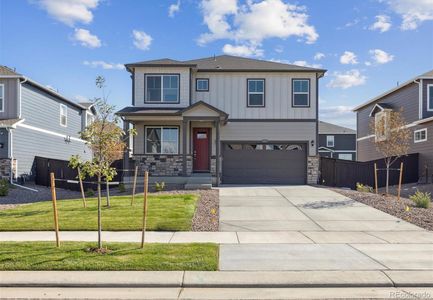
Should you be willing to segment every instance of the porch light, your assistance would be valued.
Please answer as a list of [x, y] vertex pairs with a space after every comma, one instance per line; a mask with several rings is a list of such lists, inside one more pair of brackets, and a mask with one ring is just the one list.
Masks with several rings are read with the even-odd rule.
[[311, 140], [311, 147], [314, 147], [315, 141], [313, 140]]

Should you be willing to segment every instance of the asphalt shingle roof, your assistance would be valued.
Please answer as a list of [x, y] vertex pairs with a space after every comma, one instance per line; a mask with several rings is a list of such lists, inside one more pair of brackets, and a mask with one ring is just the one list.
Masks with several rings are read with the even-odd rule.
[[10, 68], [9, 67], [0, 65], [0, 75], [7, 76], [20, 76], [22, 75], [16, 72]]
[[321, 121], [319, 121], [319, 134], [356, 134], [356, 131], [352, 129], [333, 124]]

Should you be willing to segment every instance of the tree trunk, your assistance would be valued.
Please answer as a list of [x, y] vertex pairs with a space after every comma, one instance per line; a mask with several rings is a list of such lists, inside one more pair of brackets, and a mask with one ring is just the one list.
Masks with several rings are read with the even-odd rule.
[[98, 248], [101, 249], [102, 247], [102, 242], [101, 237], [102, 233], [101, 212], [101, 177], [99, 174], [98, 179], [97, 187], [98, 195]]
[[110, 207], [110, 196], [109, 187], [109, 183], [107, 179], [106, 181], [106, 203], [107, 207]]
[[387, 163], [386, 170], [386, 195], [388, 195], [389, 191], [389, 172], [390, 167]]

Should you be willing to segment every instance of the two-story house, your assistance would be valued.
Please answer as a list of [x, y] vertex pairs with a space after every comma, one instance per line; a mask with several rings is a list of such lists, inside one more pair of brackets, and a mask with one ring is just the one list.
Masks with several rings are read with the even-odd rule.
[[70, 156], [78, 154], [86, 159], [91, 158], [91, 153], [84, 141], [80, 139], [79, 132], [93, 119], [95, 111], [90, 102], [80, 104], [70, 100], [53, 90], [42, 85], [27, 77], [22, 75], [7, 67], [0, 65], [0, 176], [15, 179], [25, 177], [30, 180], [34, 179], [35, 157], [38, 156], [55, 159], [69, 160]]
[[190, 176], [210, 176], [214, 184], [261, 184], [304, 184], [317, 182], [318, 162], [317, 154], [318, 102], [318, 81], [324, 74], [325, 70], [267, 61], [224, 55], [186, 61], [163, 59], [126, 64], [126, 69], [131, 73], [133, 94], [131, 106], [126, 107], [118, 112], [127, 128], [131, 122], [138, 134], [133, 138], [132, 158], [142, 169], [149, 170], [152, 177], [164, 177], [167, 182], [173, 177], [187, 181]]
[[325, 157], [348, 160], [356, 160], [356, 131], [352, 129], [340, 126], [322, 121], [319, 121], [319, 155]]
[[433, 172], [433, 139], [429, 135], [433, 134], [433, 70], [416, 77], [382, 94], [359, 106], [354, 109], [357, 114], [357, 150], [358, 160], [365, 161], [381, 158], [381, 154], [377, 152], [374, 143], [375, 133], [371, 131], [370, 126], [371, 120], [379, 119], [386, 116], [387, 112], [403, 110], [403, 115], [413, 133], [410, 148], [410, 153], [419, 153], [419, 173], [420, 177], [431, 176]]

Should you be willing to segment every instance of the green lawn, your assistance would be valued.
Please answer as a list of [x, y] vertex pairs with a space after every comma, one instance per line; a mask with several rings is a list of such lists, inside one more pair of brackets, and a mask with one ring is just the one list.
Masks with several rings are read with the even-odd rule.
[[[164, 195], [150, 195], [148, 199], [148, 209], [147, 230], [162, 231], [187, 231], [191, 230], [191, 225], [195, 210], [198, 196], [191, 194], [168, 194]], [[53, 210], [51, 201], [23, 205], [16, 208], [5, 210], [0, 210], [0, 231], [53, 230]], [[119, 231], [136, 230], [141, 230], [143, 210], [143, 195], [137, 195], [133, 206], [130, 205], [131, 196], [119, 196], [111, 197], [111, 208], [103, 206], [102, 213], [102, 224], [103, 230]], [[60, 230], [97, 230], [97, 203], [96, 198], [91, 198], [87, 200], [87, 208], [83, 207], [81, 199], [73, 200], [62, 200], [57, 202], [58, 206], [59, 224]], [[103, 205], [105, 205], [105, 199], [103, 199]]]
[[97, 243], [81, 242], [63, 242], [60, 248], [56, 248], [54, 242], [2, 242], [0, 246], [0, 270], [119, 270], [159, 270], [163, 271], [184, 270], [215, 271], [218, 267], [218, 245], [214, 244], [145, 244], [145, 248], [141, 249], [139, 243], [104, 243], [111, 251], [105, 255], [87, 251], [89, 247], [94, 247]]

